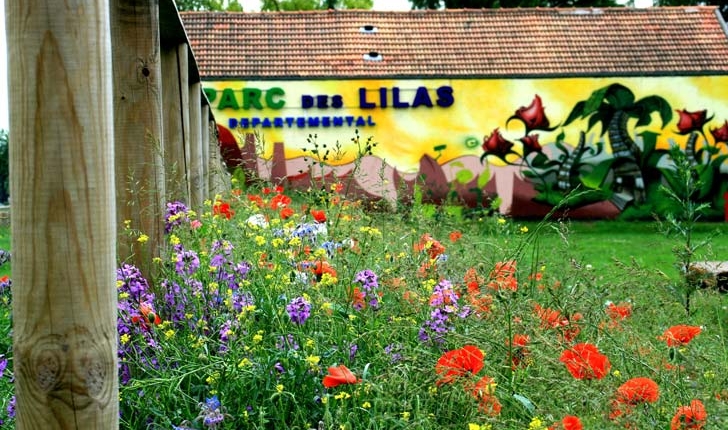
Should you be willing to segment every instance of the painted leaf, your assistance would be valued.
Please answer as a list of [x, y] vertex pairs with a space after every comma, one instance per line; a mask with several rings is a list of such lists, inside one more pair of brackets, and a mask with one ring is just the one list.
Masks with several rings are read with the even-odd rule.
[[456, 181], [460, 183], [461, 184], [466, 184], [473, 179], [474, 175], [473, 172], [467, 169], [462, 169], [457, 172], [455, 176]]
[[603, 161], [594, 166], [593, 170], [589, 174], [585, 175], [580, 178], [581, 182], [587, 187], [593, 189], [599, 189], [602, 185], [608, 175], [612, 165], [616, 159], [612, 158]]
[[[584, 115], [586, 103], [585, 101], [579, 101], [573, 108], [564, 124], [564, 127], [577, 119], [585, 117], [585, 113]], [[563, 132], [562, 132], [557, 139], [558, 140], [563, 140]]]
[[639, 118], [636, 126], [645, 126], [651, 124], [651, 113], [658, 112], [662, 122], [662, 129], [673, 119], [673, 110], [669, 103], [664, 98], [654, 95], [643, 98], [636, 103], [636, 106], [639, 110]]
[[635, 98], [633, 92], [623, 85], [615, 83], [607, 87], [607, 89], [605, 97], [608, 103], [617, 110], [625, 110], [630, 108], [635, 102]]
[[481, 172], [478, 178], [477, 183], [478, 187], [482, 189], [485, 188], [485, 187], [490, 179], [490, 174], [489, 165], [486, 165], [485, 169]]

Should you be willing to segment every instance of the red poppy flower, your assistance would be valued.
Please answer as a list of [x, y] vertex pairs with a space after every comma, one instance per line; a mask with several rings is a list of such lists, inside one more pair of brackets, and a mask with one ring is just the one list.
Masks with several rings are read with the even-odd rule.
[[141, 303], [139, 311], [140, 309], [141, 316], [133, 316], [131, 319], [133, 323], [139, 323], [141, 322], [144, 327], [148, 324], [158, 325], [162, 322], [160, 317], [155, 313], [153, 309], [150, 304], [145, 303]]
[[542, 152], [542, 148], [538, 140], [539, 134], [532, 134], [523, 137], [519, 139], [524, 146], [524, 153], [529, 154], [527, 153], [534, 152]]
[[328, 274], [335, 279], [337, 276], [337, 272], [326, 260], [318, 259], [319, 260], [305, 262], [302, 266], [305, 269], [313, 273], [316, 277], [316, 281], [320, 281], [324, 274]]
[[705, 427], [707, 419], [707, 414], [703, 403], [699, 400], [696, 399], [691, 401], [690, 405], [678, 407], [676, 412], [671, 421], [671, 430], [699, 430]]
[[271, 209], [278, 210], [287, 207], [291, 204], [292, 200], [291, 198], [283, 194], [278, 194], [271, 199], [270, 204]]
[[445, 352], [438, 360], [434, 371], [439, 375], [444, 375], [436, 384], [451, 383], [457, 377], [478, 373], [483, 367], [483, 362], [484, 356], [482, 351], [477, 347], [473, 345], [467, 345], [462, 348]]
[[366, 294], [363, 290], [362, 292], [358, 287], [354, 287], [352, 293], [352, 297], [351, 299], [353, 308], [359, 310], [366, 308], [366, 304], [365, 299]]
[[327, 219], [325, 212], [322, 210], [313, 210], [313, 208], [310, 212], [313, 217], [315, 222], [318, 223], [325, 223]]
[[515, 334], [512, 340], [506, 342], [506, 345], [511, 347], [511, 364], [514, 369], [524, 363], [527, 363], [527, 359], [531, 352], [526, 348], [530, 341], [530, 336], [523, 334]]
[[325, 388], [332, 388], [340, 385], [347, 384], [355, 384], [362, 381], [359, 379], [344, 365], [340, 365], [338, 366], [328, 368], [328, 374], [324, 376], [322, 382]]
[[459, 231], [454, 231], [449, 234], [449, 240], [453, 243], [457, 242], [458, 240], [462, 238], [462, 233]]
[[579, 418], [575, 416], [567, 415], [560, 421], [554, 424], [547, 429], [551, 430], [583, 430], [583, 426]]
[[500, 414], [502, 407], [498, 399], [494, 394], [497, 385], [494, 379], [488, 376], [484, 376], [467, 389], [479, 402], [479, 409], [481, 412], [491, 416], [496, 416]]
[[575, 345], [570, 349], [564, 351], [560, 357], [560, 361], [565, 364], [568, 370], [574, 378], [581, 380], [602, 379], [608, 372], [611, 366], [607, 357], [601, 353], [595, 345], [585, 343], [581, 343]]
[[279, 215], [282, 220], [285, 220], [289, 218], [295, 214], [295, 212], [292, 208], [288, 207], [284, 207], [279, 211]]
[[679, 120], [677, 125], [679, 134], [689, 134], [695, 131], [701, 132], [704, 125], [714, 117], [707, 118], [707, 110], [703, 110], [694, 112], [690, 112], [684, 109], [675, 111], [679, 113]]
[[230, 208], [230, 204], [224, 201], [218, 200], [213, 206], [213, 215], [223, 216], [227, 219], [231, 219], [235, 212]]
[[709, 130], [714, 138], [716, 144], [721, 142], [724, 143], [728, 143], [728, 120], [726, 120], [724, 124], [719, 128]]
[[526, 127], [526, 134], [529, 134], [533, 130], [544, 130], [549, 131], [554, 130], [549, 128], [549, 121], [545, 114], [545, 110], [542, 104], [542, 100], [538, 94], [536, 94], [531, 104], [527, 107], [523, 106], [516, 110], [513, 116], [506, 121], [506, 126], [510, 120], [515, 119], [522, 121]]
[[607, 304], [606, 312], [610, 319], [614, 321], [620, 321], [625, 319], [632, 315], [632, 303], [625, 303], [615, 304], [611, 302]]
[[677, 325], [667, 329], [660, 338], [666, 342], [669, 347], [672, 347], [686, 345], [703, 330], [699, 326]]
[[489, 136], [485, 137], [482, 146], [485, 153], [484, 155], [494, 155], [500, 158], [503, 158], [510, 153], [514, 144], [503, 137], [497, 127]]
[[617, 389], [616, 400], [621, 403], [634, 405], [641, 403], [655, 403], [659, 398], [659, 388], [656, 382], [649, 378], [643, 377], [637, 377], [629, 380], [624, 383]]

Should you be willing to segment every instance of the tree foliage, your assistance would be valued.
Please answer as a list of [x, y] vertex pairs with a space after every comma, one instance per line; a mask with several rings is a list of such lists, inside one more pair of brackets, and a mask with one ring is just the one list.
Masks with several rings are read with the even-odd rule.
[[261, 0], [261, 11], [286, 11], [309, 10], [344, 9], [362, 9], [367, 10], [372, 8], [373, 4], [373, 0]]
[[232, 11], [230, 12], [239, 11], [243, 11], [242, 5], [236, 0], [175, 0], [178, 11]]

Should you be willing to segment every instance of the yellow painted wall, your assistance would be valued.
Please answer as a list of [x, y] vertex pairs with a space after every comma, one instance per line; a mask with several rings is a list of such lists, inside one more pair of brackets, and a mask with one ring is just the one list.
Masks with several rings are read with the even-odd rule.
[[[620, 83], [633, 91], [636, 100], [653, 95], [660, 95], [673, 107], [673, 120], [662, 130], [658, 115], [654, 113], [652, 126], [639, 128], [637, 132], [649, 129], [659, 133], [658, 147], [667, 147], [671, 139], [684, 144], [685, 136], [676, 136], [678, 115], [674, 110], [697, 111], [707, 109], [708, 116], [715, 115], [704, 131], [710, 140], [708, 129], [720, 127], [728, 118], [728, 76], [709, 77], [581, 78], [529, 79], [323, 80], [277, 81], [217, 81], [204, 83], [218, 123], [227, 127], [248, 119], [250, 127], [233, 129], [234, 135], [257, 130], [267, 143], [263, 157], [270, 158], [273, 142], [285, 142], [286, 159], [304, 155], [303, 148], [313, 149], [306, 137], [315, 133], [317, 143], [331, 149], [336, 142], [342, 145], [343, 157], [330, 156], [329, 164], [342, 164], [352, 162], [357, 150], [350, 143], [357, 128], [362, 141], [370, 137], [378, 144], [374, 153], [402, 172], [417, 172], [421, 156], [428, 154], [443, 163], [465, 155], [482, 155], [482, 139], [498, 127], [506, 139], [514, 141], [524, 136], [523, 124], [517, 121], [505, 122], [518, 108], [530, 105], [535, 95], [540, 95], [551, 126], [562, 124], [576, 103], [589, 97], [592, 92], [614, 83]], [[565, 132], [567, 142], [577, 142], [579, 130], [586, 130], [587, 124], [577, 121], [564, 128], [559, 127], [551, 132], [536, 131], [543, 146], [553, 143], [559, 133]], [[425, 104], [428, 94], [433, 106], [393, 108], [393, 88], [399, 88], [399, 102], [413, 104], [419, 88], [421, 102]], [[355, 121], [360, 118], [364, 125], [322, 126], [323, 117], [353, 117]], [[448, 88], [452, 89], [452, 104], [444, 107], [437, 106], [438, 88], [445, 96]], [[296, 120], [310, 117], [319, 118], [319, 127], [297, 127]], [[246, 109], [243, 90], [260, 89], [259, 99], [253, 90]], [[270, 127], [252, 126], [253, 118], [272, 121]], [[374, 108], [363, 109], [360, 91], [364, 91], [364, 101], [377, 104]], [[303, 108], [306, 96], [313, 97], [314, 107]], [[385, 92], [387, 107], [381, 107], [380, 90]], [[591, 130], [593, 142], [598, 138], [599, 126]], [[317, 107], [318, 97], [329, 107]], [[275, 127], [275, 118], [281, 119], [283, 127]], [[447, 97], [440, 97], [442, 104], [448, 105]], [[330, 107], [338, 99], [342, 107]], [[255, 100], [259, 101], [262, 109], [255, 107]], [[267, 99], [276, 109], [267, 106]], [[440, 152], [435, 150], [437, 146], [444, 147]]]

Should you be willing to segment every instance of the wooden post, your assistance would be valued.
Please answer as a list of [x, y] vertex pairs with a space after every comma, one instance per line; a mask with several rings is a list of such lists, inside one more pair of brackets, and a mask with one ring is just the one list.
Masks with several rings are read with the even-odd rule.
[[17, 399], [16, 429], [114, 429], [118, 427], [118, 407], [115, 263], [116, 239], [112, 83], [109, 7], [107, 0], [65, 1], [26, 0], [6, 0], [10, 94], [10, 169], [12, 204], [11, 212], [13, 263], [13, 344], [15, 387]]
[[[162, 85], [160, 55], [159, 0], [113, 0], [111, 10], [114, 86], [116, 193], [118, 240], [118, 257], [123, 260], [131, 256], [129, 262], [136, 265], [147, 278], [152, 274], [152, 258], [159, 255], [158, 247], [164, 242], [165, 179], [162, 126]], [[144, 244], [137, 242], [137, 237], [124, 228], [126, 219], [130, 221], [129, 228], [149, 236], [150, 240]]]
[[209, 185], [211, 198], [214, 198], [218, 194], [222, 194], [226, 189], [225, 184], [225, 180], [227, 173], [224, 169], [222, 157], [220, 152], [220, 148], [217, 135], [217, 124], [213, 121], [209, 121], [209, 152], [210, 150], [209, 167], [210, 171], [209, 178]]
[[210, 106], [206, 104], [202, 106], [201, 115], [201, 130], [202, 144], [201, 142], [203, 156], [202, 160], [203, 176], [201, 186], [203, 190], [203, 199], [210, 199], [215, 196], [210, 196], [210, 189], [209, 184], [210, 170], [209, 165], [210, 161], [210, 133], [209, 129], [210, 125]]
[[187, 44], [180, 44], [169, 47], [162, 46], [162, 53], [163, 93], [164, 115], [163, 119], [164, 127], [164, 153], [167, 182], [168, 199], [181, 201], [188, 205], [190, 204], [190, 192], [188, 170], [189, 162], [189, 113], [187, 106], [189, 102], [187, 77], [188, 77]]
[[190, 188], [191, 206], [198, 211], [202, 209], [203, 203], [206, 196], [203, 193], [202, 181], [204, 180], [202, 164], [203, 160], [202, 141], [202, 129], [204, 124], [206, 130], [206, 123], [201, 122], [201, 99], [202, 88], [199, 81], [189, 86], [189, 126], [190, 136], [189, 140], [190, 144]]

